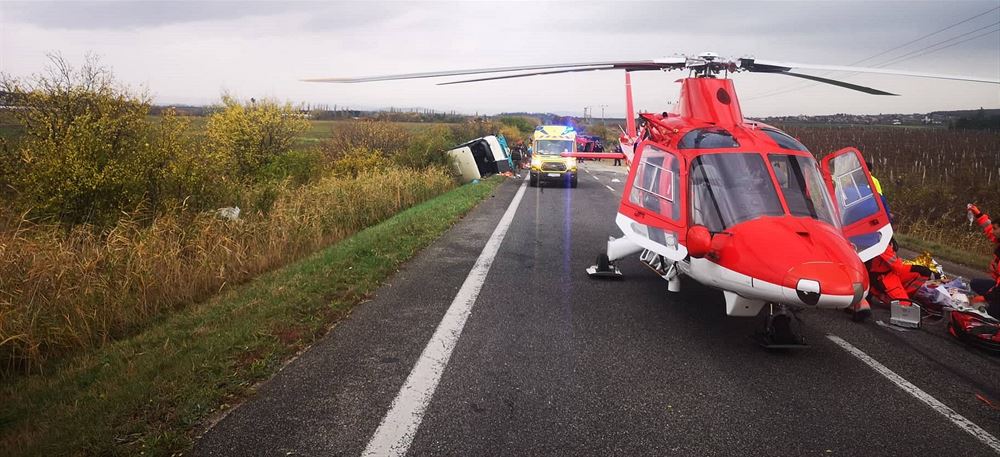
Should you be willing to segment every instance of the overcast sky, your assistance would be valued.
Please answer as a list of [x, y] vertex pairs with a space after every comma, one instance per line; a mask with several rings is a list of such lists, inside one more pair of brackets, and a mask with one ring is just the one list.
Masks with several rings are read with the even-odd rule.
[[[343, 85], [299, 82], [302, 78], [364, 75], [527, 64], [650, 58], [713, 51], [727, 57], [755, 56], [761, 59], [836, 65], [852, 64], [982, 13], [988, 13], [862, 64], [870, 66], [883, 65], [894, 57], [914, 52], [913, 57], [886, 68], [1000, 78], [1000, 0], [912, 2], [649, 2], [300, 2], [0, 2], [0, 71], [20, 77], [42, 70], [46, 64], [46, 53], [57, 52], [76, 64], [88, 53], [98, 54], [124, 84], [147, 88], [158, 103], [212, 104], [224, 90], [243, 98], [256, 97], [364, 108], [417, 107], [473, 113], [512, 111], [546, 111], [580, 115], [587, 105], [597, 117], [603, 104], [609, 117], [624, 114], [622, 72], [582, 73], [439, 87], [429, 80]], [[829, 74], [902, 95], [898, 97], [879, 97], [778, 75], [736, 75], [745, 116], [847, 113], [904, 113], [1000, 106], [1000, 85], [869, 75]], [[637, 108], [649, 111], [668, 110], [676, 97], [682, 72], [635, 72], [633, 79]], [[956, 44], [924, 56], [914, 51], [936, 49]]]

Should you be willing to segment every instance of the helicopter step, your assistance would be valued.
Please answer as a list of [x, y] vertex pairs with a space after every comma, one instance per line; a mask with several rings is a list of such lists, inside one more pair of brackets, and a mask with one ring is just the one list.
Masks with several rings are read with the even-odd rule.
[[790, 306], [784, 305], [769, 303], [763, 331], [757, 333], [753, 337], [759, 345], [767, 349], [801, 349], [809, 347], [799, 330], [801, 326], [801, 321]]
[[680, 292], [680, 278], [679, 271], [675, 262], [664, 257], [649, 250], [644, 250], [640, 255], [640, 261], [652, 270], [662, 278], [668, 282], [668, 290], [671, 292]]

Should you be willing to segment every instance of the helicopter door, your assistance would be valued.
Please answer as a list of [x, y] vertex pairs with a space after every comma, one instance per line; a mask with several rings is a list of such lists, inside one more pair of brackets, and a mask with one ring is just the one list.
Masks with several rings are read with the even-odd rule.
[[683, 244], [686, 232], [684, 194], [682, 184], [686, 176], [681, 159], [678, 155], [652, 142], [644, 142], [637, 147], [628, 182], [620, 205], [617, 223], [627, 237], [644, 248], [657, 253], [671, 260], [681, 260], [688, 254]]
[[874, 191], [875, 187], [870, 173], [860, 152], [853, 148], [844, 148], [822, 159], [822, 167], [829, 191], [838, 211], [844, 236], [854, 245], [862, 261], [867, 261], [884, 252], [889, 243], [893, 233], [888, 216], [879, 194]]

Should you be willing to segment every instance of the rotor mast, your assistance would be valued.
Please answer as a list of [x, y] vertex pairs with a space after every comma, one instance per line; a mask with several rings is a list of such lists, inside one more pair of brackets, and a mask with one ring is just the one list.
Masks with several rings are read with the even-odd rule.
[[681, 92], [673, 113], [678, 116], [721, 126], [742, 125], [744, 121], [739, 102], [732, 80], [727, 78], [719, 79], [712, 77], [692, 77], [681, 80], [682, 84]]

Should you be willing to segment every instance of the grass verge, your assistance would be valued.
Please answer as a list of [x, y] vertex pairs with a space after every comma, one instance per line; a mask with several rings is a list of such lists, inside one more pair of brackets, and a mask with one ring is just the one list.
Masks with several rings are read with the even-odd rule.
[[206, 418], [250, 393], [255, 383], [272, 375], [288, 358], [326, 333], [329, 327], [373, 291], [403, 263], [445, 231], [499, 185], [503, 178], [492, 178], [475, 185], [463, 186], [412, 208], [288, 266], [266, 274], [197, 305], [165, 317], [141, 333], [59, 362], [48, 373], [5, 379], [0, 387], [0, 455], [167, 455], [189, 449], [195, 431]]
[[925, 240], [912, 236], [899, 233], [893, 235], [901, 246], [916, 252], [930, 252], [932, 256], [947, 260], [961, 265], [985, 271], [986, 267], [989, 263], [991, 259], [991, 255], [987, 253], [980, 253], [972, 252], [935, 242]]

